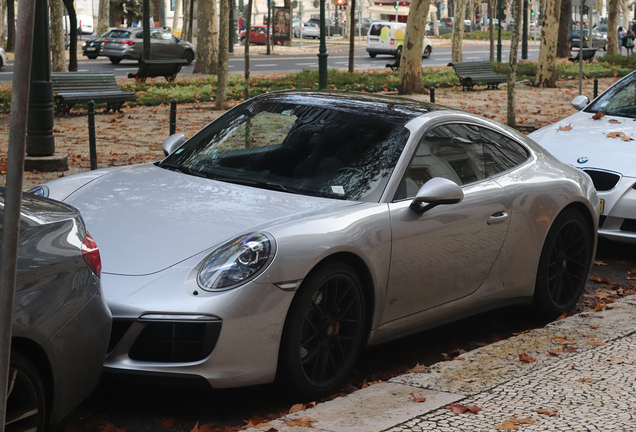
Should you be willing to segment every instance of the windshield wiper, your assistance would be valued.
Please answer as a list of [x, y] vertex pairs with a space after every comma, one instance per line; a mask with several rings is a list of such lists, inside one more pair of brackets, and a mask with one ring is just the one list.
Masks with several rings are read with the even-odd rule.
[[157, 165], [158, 166], [170, 169], [173, 169], [183, 173], [199, 177], [208, 178], [215, 178], [208, 173], [198, 170], [182, 165], [166, 162], [158, 162]]

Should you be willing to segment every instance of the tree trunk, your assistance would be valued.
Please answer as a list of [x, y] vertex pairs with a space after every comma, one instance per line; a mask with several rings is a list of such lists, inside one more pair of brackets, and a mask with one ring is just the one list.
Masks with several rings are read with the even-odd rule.
[[455, 11], [452, 38], [452, 62], [462, 62], [462, 47], [464, 32], [464, 20], [467, 0], [457, 0], [455, 4]]
[[534, 85], [538, 87], [547, 87], [552, 88], [556, 87], [556, 49], [561, 9], [559, 0], [544, 0], [543, 15], [543, 23], [541, 33], [541, 44], [537, 71]]
[[430, 4], [430, 0], [413, 0], [410, 5], [405, 38], [402, 48], [402, 53], [399, 71], [399, 77], [398, 94], [422, 94], [425, 90], [422, 80], [422, 64], [423, 42]]
[[[217, 25], [216, 0], [198, 0], [197, 7], [197, 60], [195, 64], [194, 73], [211, 74], [218, 74], [219, 47], [219, 31]], [[226, 32], [230, 31], [226, 28]]]
[[190, 6], [191, 0], [183, 0], [182, 4], [183, 14], [182, 35], [182, 39], [187, 41], [192, 42], [192, 36], [190, 33]]
[[618, 35], [617, 30], [610, 30], [613, 29], [617, 29], [619, 25], [619, 10], [620, 0], [609, 0], [608, 22], [607, 25], [608, 31], [607, 35], [608, 39], [607, 48], [607, 55], [619, 55], [618, 39]]
[[516, 126], [516, 117], [515, 108], [516, 106], [515, 91], [518, 47], [520, 38], [523, 4], [523, 0], [514, 0], [514, 25], [510, 48], [508, 77], [507, 100], [507, 124], [512, 127]]
[[218, 67], [215, 109], [220, 110], [225, 109], [227, 94], [228, 72], [229, 29], [230, 0], [220, 0], [219, 48]]
[[[4, 23], [5, 22], [7, 7], [6, 0], [0, 0], [0, 23]], [[0, 31], [0, 47], [4, 47], [5, 45], [5, 38], [4, 31]]]
[[622, 25], [625, 30], [626, 31], [632, 27], [629, 25], [630, 21], [630, 6], [627, 1], [623, 0], [622, 4], [623, 20], [623, 21]]
[[[246, 100], [250, 98], [250, 59], [249, 55], [250, 39], [250, 31], [246, 31], [245, 36], [244, 57], [245, 73], [244, 94]], [[246, 16], [246, 29], [251, 29], [252, 17], [253, 0], [249, 0], [247, 10], [243, 12]]]
[[495, 0], [487, 0], [488, 2], [489, 31], [490, 45], [490, 61], [493, 62], [495, 61], [495, 56], [494, 51], [495, 47], [494, 38], [494, 24], [493, 20], [494, 10], [494, 4]]
[[[173, 32], [176, 30], [181, 28], [179, 25], [179, 19], [181, 14], [182, 6], [182, 1], [180, 0], [175, 0], [175, 4], [174, 11], [172, 27]], [[183, 30], [181, 33], [182, 37], [183, 35]]]
[[353, 73], [354, 69], [354, 54], [355, 46], [354, 48], [355, 40], [355, 27], [356, 29], [355, 20], [355, 14], [356, 0], [349, 0], [350, 10], [350, 14], [349, 19], [350, 17], [349, 54], [349, 58], [348, 71]]
[[76, 12], [74, 7], [73, 0], [63, 0], [69, 17], [70, 36], [69, 43], [69, 62], [68, 71], [78, 71], [77, 54], [77, 31], [78, 29]]
[[433, 32], [434, 36], [439, 36], [439, 23], [437, 19], [437, 15], [435, 14], [434, 18], [432, 19], [433, 23]]
[[110, 0], [99, 0], [98, 16], [98, 20], [97, 25], [96, 34], [98, 37], [107, 31], [109, 27], [110, 4]]
[[557, 57], [562, 58], [569, 58], [571, 53], [570, 44], [568, 36], [570, 30], [571, 14], [571, 0], [561, 0], [561, 13], [559, 23], [557, 51]]
[[7, 0], [7, 33], [6, 52], [15, 52], [15, 39], [16, 35], [15, 22], [15, 5], [14, 0]]
[[50, 0], [50, 38], [51, 50], [52, 70], [55, 72], [61, 72], [66, 71], [66, 65], [64, 41], [63, 19], [64, 11], [64, 5], [62, 0]]

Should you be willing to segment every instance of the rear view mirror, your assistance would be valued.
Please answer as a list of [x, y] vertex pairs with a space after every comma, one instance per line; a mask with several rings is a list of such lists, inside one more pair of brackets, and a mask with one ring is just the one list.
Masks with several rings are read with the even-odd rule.
[[163, 143], [162, 146], [163, 151], [166, 156], [170, 155], [173, 152], [183, 144], [185, 143], [185, 137], [183, 133], [175, 133], [167, 138]]
[[452, 181], [445, 178], [436, 177], [427, 181], [420, 189], [410, 205], [410, 209], [416, 213], [421, 214], [440, 204], [454, 204], [460, 202], [464, 197], [463, 192], [459, 186]]
[[571, 103], [572, 106], [576, 109], [580, 111], [581, 110], [586, 106], [588, 105], [590, 101], [588, 97], [584, 95], [579, 95], [573, 99]]

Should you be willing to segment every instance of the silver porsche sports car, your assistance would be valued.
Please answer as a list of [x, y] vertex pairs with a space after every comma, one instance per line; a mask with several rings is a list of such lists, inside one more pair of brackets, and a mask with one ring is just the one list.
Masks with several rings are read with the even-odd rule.
[[501, 305], [535, 303], [539, 310], [553, 317], [571, 309], [580, 297], [595, 251], [599, 201], [590, 177], [548, 155], [531, 140], [502, 125], [470, 114], [396, 98], [322, 92], [281, 92], [258, 96], [233, 108], [187, 141], [178, 133], [164, 142], [167, 157], [159, 163], [114, 168], [61, 178], [40, 187], [38, 191], [80, 208], [103, 256], [103, 289], [115, 319], [106, 367], [115, 370], [202, 377], [216, 388], [243, 386], [282, 380], [301, 394], [315, 396], [338, 388], [363, 345], [379, 343]]

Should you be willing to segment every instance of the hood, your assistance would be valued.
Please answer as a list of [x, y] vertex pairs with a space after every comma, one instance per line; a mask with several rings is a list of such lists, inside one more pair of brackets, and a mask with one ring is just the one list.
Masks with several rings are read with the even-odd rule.
[[[600, 168], [616, 172], [629, 177], [636, 177], [636, 123], [633, 119], [621, 117], [605, 116], [598, 120], [592, 120], [593, 113], [581, 111], [556, 123], [531, 133], [530, 137], [561, 161], [577, 168]], [[624, 141], [620, 138], [610, 138], [606, 136], [614, 132], [620, 132], [635, 140], [631, 141]], [[571, 130], [563, 131], [557, 129], [571, 125]], [[586, 163], [580, 163], [579, 158], [587, 158]], [[611, 123], [612, 120], [620, 123]]]
[[66, 198], [66, 202], [80, 209], [88, 229], [100, 248], [104, 273], [127, 275], [143, 275], [157, 272], [242, 234], [269, 227], [278, 220], [294, 218], [323, 208], [349, 206], [357, 203], [267, 190], [221, 182], [174, 172], [148, 164], [127, 167], [108, 173], [87, 184]]

